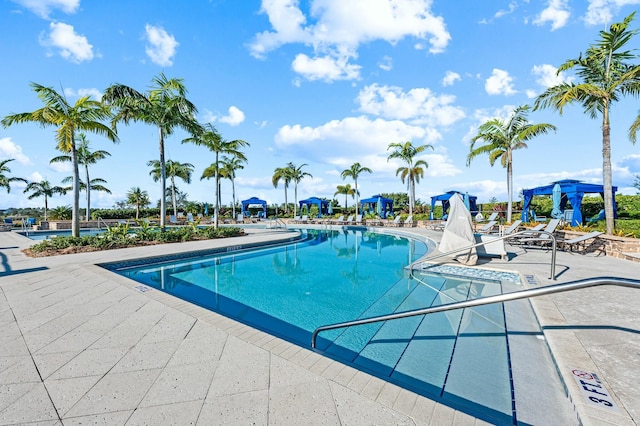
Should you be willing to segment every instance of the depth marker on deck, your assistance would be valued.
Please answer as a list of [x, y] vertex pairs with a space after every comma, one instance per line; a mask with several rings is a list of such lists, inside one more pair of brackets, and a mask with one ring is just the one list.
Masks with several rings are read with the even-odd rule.
[[620, 411], [606, 388], [599, 378], [596, 373], [587, 372], [580, 369], [572, 369], [571, 372], [578, 385], [581, 389], [587, 401], [591, 404], [603, 408], [617, 412]]

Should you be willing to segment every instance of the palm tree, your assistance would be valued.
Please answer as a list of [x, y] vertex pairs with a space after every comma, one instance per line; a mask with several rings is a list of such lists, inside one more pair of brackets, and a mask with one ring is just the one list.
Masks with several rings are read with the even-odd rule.
[[[82, 179], [79, 182], [79, 187], [80, 191], [84, 191], [88, 194], [90, 191], [94, 191], [105, 192], [109, 194], [113, 193], [104, 185], [108, 182], [101, 178], [95, 178], [90, 181], [89, 189]], [[63, 179], [61, 183], [65, 184], [68, 183], [73, 182], [73, 178], [74, 177], [70, 176]], [[64, 187], [65, 192], [71, 191], [74, 187]], [[88, 208], [86, 219], [84, 219], [88, 221], [90, 217], [90, 211]]]
[[434, 149], [432, 145], [427, 144], [416, 147], [409, 141], [402, 143], [393, 143], [389, 144], [388, 149], [395, 149], [388, 157], [387, 160], [398, 158], [407, 164], [396, 169], [396, 176], [400, 175], [402, 182], [407, 181], [407, 185], [409, 200], [409, 215], [413, 215], [413, 208], [415, 201], [415, 186], [424, 175], [424, 169], [428, 168], [427, 162], [423, 160], [414, 161], [415, 157], [422, 153], [428, 148]]
[[[638, 31], [627, 28], [635, 15], [634, 11], [620, 23], [611, 24], [609, 31], [600, 31], [600, 39], [588, 48], [585, 54], [575, 59], [569, 59], [558, 68], [558, 73], [575, 68], [582, 82], [578, 83], [563, 83], [549, 88], [536, 99], [534, 109], [551, 107], [562, 114], [565, 106], [576, 102], [582, 105], [586, 113], [592, 118], [602, 117], [603, 192], [607, 234], [613, 234], [614, 227], [610, 130], [610, 106], [627, 94], [635, 96], [640, 95], [640, 66], [628, 62], [639, 57], [628, 50], [624, 50]], [[629, 134], [632, 142], [635, 143], [635, 135], [640, 126], [640, 116], [630, 127]]]
[[[481, 154], [488, 154], [491, 167], [495, 164], [496, 159], [500, 159], [501, 164], [507, 171], [507, 189], [508, 195], [507, 222], [511, 222], [513, 195], [513, 151], [518, 149], [527, 148], [527, 142], [540, 135], [556, 130], [556, 127], [548, 123], [530, 124], [527, 118], [530, 106], [524, 105], [516, 108], [511, 116], [506, 121], [495, 117], [481, 125], [478, 129], [478, 134], [472, 138], [469, 153], [467, 157], [467, 166], [469, 166], [472, 159]], [[477, 141], [484, 141], [484, 145], [476, 146]]]
[[197, 108], [186, 97], [187, 91], [182, 79], [175, 78], [169, 79], [162, 73], [158, 76], [153, 78], [151, 88], [146, 94], [122, 84], [114, 84], [107, 88], [103, 97], [103, 102], [113, 107], [117, 112], [112, 122], [114, 126], [117, 122], [121, 121], [128, 125], [131, 121], [142, 122], [158, 127], [160, 177], [161, 185], [160, 214], [160, 226], [164, 229], [166, 225], [166, 186], [165, 137], [169, 136], [179, 127], [194, 135], [201, 133], [202, 129], [195, 119]]
[[10, 177], [6, 175], [12, 171], [7, 165], [10, 161], [14, 161], [14, 159], [6, 159], [0, 161], [0, 188], [6, 188], [7, 193], [10, 193], [10, 183], [19, 181], [21, 182], [28, 183], [27, 179], [16, 177]]
[[35, 111], [9, 115], [1, 121], [5, 128], [13, 124], [19, 123], [34, 122], [43, 127], [52, 126], [57, 126], [56, 135], [57, 149], [65, 153], [70, 153], [72, 161], [74, 182], [73, 187], [72, 228], [72, 236], [79, 237], [79, 197], [80, 185], [76, 139], [76, 132], [81, 131], [90, 132], [102, 135], [114, 142], [119, 141], [116, 132], [101, 122], [112, 116], [111, 111], [99, 102], [92, 100], [90, 96], [85, 96], [78, 99], [74, 105], [69, 104], [64, 96], [57, 93], [53, 88], [45, 87], [35, 83], [31, 83], [32, 88], [43, 102], [45, 106]]
[[242, 161], [247, 161], [246, 156], [240, 150], [241, 147], [247, 147], [251, 145], [243, 140], [234, 140], [230, 141], [223, 139], [212, 124], [209, 123], [204, 126], [202, 132], [189, 138], [184, 139], [182, 143], [193, 143], [197, 145], [206, 147], [211, 151], [215, 153], [215, 162], [205, 169], [200, 179], [213, 177], [215, 179], [216, 197], [214, 212], [214, 228], [218, 228], [218, 221], [220, 205], [220, 170], [221, 166], [220, 157], [221, 153], [235, 156]]
[[292, 179], [291, 173], [292, 171], [288, 164], [286, 167], [279, 167], [275, 169], [272, 178], [272, 183], [275, 189], [281, 180], [284, 186], [285, 200], [285, 204], [284, 208], [285, 212], [285, 216], [288, 212], [288, 207], [287, 190], [290, 183]]
[[244, 167], [243, 163], [247, 162], [235, 156], [228, 157], [223, 155], [221, 162], [222, 167], [220, 171], [222, 175], [223, 175], [231, 181], [232, 187], [232, 212], [234, 219], [236, 216], [236, 211], [235, 209], [236, 205], [235, 182], [236, 174], [236, 170], [243, 169]]
[[50, 182], [46, 180], [42, 180], [41, 182], [34, 182], [28, 183], [24, 191], [22, 192], [26, 193], [31, 192], [32, 194], [28, 196], [28, 199], [33, 199], [39, 197], [44, 197], [44, 203], [45, 207], [44, 214], [44, 218], [45, 222], [47, 219], [48, 203], [48, 199], [52, 197], [53, 195], [58, 194], [62, 195], [66, 194], [66, 190], [62, 187], [58, 186], [51, 186]]
[[295, 166], [295, 164], [291, 162], [288, 163], [288, 168], [290, 168], [290, 173], [289, 171], [290, 178], [294, 183], [294, 217], [297, 213], [297, 201], [298, 203], [297, 194], [297, 187], [299, 182], [305, 177], [309, 177], [314, 178], [310, 173], [302, 171], [302, 168], [308, 164], [303, 164], [299, 166]]
[[356, 192], [354, 188], [352, 188], [350, 184], [345, 184], [347, 185], [337, 185], [337, 190], [334, 194], [334, 196], [340, 194], [344, 194], [345, 196], [345, 212], [347, 208], [347, 206], [348, 195], [351, 195], [353, 199], [354, 197]]
[[[171, 197], [174, 215], [177, 216], [176, 192], [175, 179], [177, 177], [181, 179], [187, 184], [191, 183], [191, 177], [194, 170], [194, 165], [190, 163], [182, 163], [168, 159], [165, 165], [166, 177], [170, 177], [170, 185]], [[150, 174], [155, 183], [156, 182], [161, 179], [161, 166], [159, 160], [151, 160], [146, 164], [152, 168]]]
[[133, 187], [126, 193], [127, 200], [127, 204], [131, 205], [135, 205], [136, 211], [136, 220], [140, 219], [139, 218], [140, 207], [146, 207], [150, 204], [150, 200], [149, 195], [147, 191], [143, 191], [140, 187]]
[[341, 176], [343, 180], [349, 177], [353, 179], [355, 184], [355, 211], [356, 217], [358, 214], [358, 199], [359, 195], [358, 186], [358, 178], [361, 173], [365, 172], [372, 173], [372, 170], [370, 168], [361, 166], [360, 163], [356, 162], [348, 169], [342, 171]]
[[[104, 150], [90, 151], [89, 142], [84, 132], [78, 134], [79, 143], [77, 150], [77, 158], [78, 164], [84, 166], [85, 176], [85, 182], [91, 182], [90, 189], [86, 191], [86, 199], [87, 203], [86, 208], [86, 220], [89, 220], [90, 214], [90, 191], [93, 187], [94, 181], [89, 178], [89, 165], [97, 163], [98, 160], [101, 160], [112, 154]], [[50, 160], [50, 163], [63, 162], [71, 162], [72, 160], [71, 156], [67, 155], [61, 155]], [[104, 191], [104, 189], [95, 189]], [[108, 189], [106, 192], [111, 193]], [[106, 184], [106, 181], [101, 182]]]

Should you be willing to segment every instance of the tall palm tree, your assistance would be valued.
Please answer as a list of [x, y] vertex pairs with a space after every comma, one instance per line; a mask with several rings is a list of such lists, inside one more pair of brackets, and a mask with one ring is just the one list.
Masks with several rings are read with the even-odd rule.
[[353, 199], [354, 198], [356, 192], [354, 188], [352, 188], [350, 184], [345, 184], [347, 185], [337, 185], [337, 189], [334, 195], [343, 194], [345, 195], [345, 212], [348, 206], [348, 204], [347, 206], [348, 196], [351, 195]]
[[[166, 161], [165, 167], [166, 177], [170, 177], [170, 187], [172, 204], [174, 216], [177, 216], [176, 192], [175, 177], [182, 179], [187, 184], [191, 183], [191, 179], [194, 169], [194, 165], [190, 163], [181, 163], [170, 159]], [[156, 182], [161, 179], [161, 166], [159, 160], [151, 160], [146, 164], [152, 168], [150, 174], [155, 183]]]
[[224, 156], [222, 157], [221, 162], [222, 167], [221, 170], [221, 174], [222, 174], [231, 181], [232, 187], [232, 212], [234, 219], [236, 216], [236, 202], [235, 185], [236, 171], [240, 169], [244, 169], [243, 163], [246, 163], [246, 161], [241, 159], [234, 155], [230, 157]]
[[289, 161], [288, 166], [290, 170], [289, 174], [291, 179], [294, 183], [294, 217], [297, 213], [297, 205], [298, 201], [297, 196], [297, 191], [298, 183], [305, 177], [309, 177], [314, 178], [310, 173], [302, 171], [302, 168], [308, 164], [304, 164], [297, 166], [293, 163]]
[[120, 84], [114, 84], [107, 88], [103, 97], [103, 102], [115, 109], [116, 113], [112, 122], [113, 127], [119, 120], [127, 124], [134, 122], [141, 122], [156, 126], [158, 130], [160, 176], [161, 186], [160, 213], [160, 226], [164, 229], [166, 225], [166, 185], [165, 138], [171, 135], [178, 127], [194, 135], [201, 133], [202, 129], [195, 119], [197, 108], [187, 98], [187, 90], [182, 79], [174, 78], [169, 79], [162, 73], [152, 79], [152, 85], [148, 93], [142, 93], [130, 87]]
[[[84, 132], [78, 134], [79, 143], [77, 150], [77, 158], [78, 164], [84, 166], [85, 176], [85, 182], [91, 182], [90, 188], [86, 192], [86, 220], [89, 220], [90, 214], [90, 193], [93, 188], [93, 180], [90, 179], [89, 174], [89, 165], [97, 163], [98, 160], [101, 160], [112, 154], [104, 150], [90, 151], [90, 144]], [[72, 159], [70, 155], [61, 155], [50, 160], [50, 163], [63, 162], [72, 162]], [[100, 191], [104, 189], [96, 189]]]
[[11, 172], [11, 169], [7, 165], [10, 161], [14, 161], [14, 159], [6, 159], [0, 161], [0, 188], [6, 188], [8, 194], [10, 191], [10, 182], [16, 182], [21, 181], [19, 182], [29, 183], [26, 179], [18, 177], [9, 177], [7, 174]]
[[44, 218], [45, 222], [47, 219], [48, 203], [48, 199], [52, 197], [53, 195], [58, 194], [62, 195], [66, 194], [66, 190], [62, 187], [58, 186], [51, 186], [50, 182], [46, 180], [42, 180], [41, 182], [32, 182], [28, 183], [28, 184], [23, 192], [26, 193], [31, 192], [31, 196], [30, 194], [27, 199], [31, 199], [39, 197], [44, 197], [44, 203], [45, 207], [44, 214]]
[[[600, 39], [588, 48], [585, 54], [580, 54], [578, 58], [568, 60], [558, 68], [558, 73], [575, 68], [582, 81], [578, 83], [563, 83], [549, 88], [536, 99], [534, 109], [550, 107], [562, 114], [565, 106], [575, 102], [581, 104], [588, 115], [592, 118], [602, 117], [603, 191], [607, 234], [612, 234], [614, 229], [610, 130], [610, 110], [611, 104], [621, 99], [625, 95], [629, 94], [637, 97], [640, 93], [640, 66], [629, 62], [639, 57], [630, 50], [625, 50], [638, 31], [627, 28], [635, 16], [634, 11], [621, 22], [612, 24], [609, 31], [600, 30]], [[635, 143], [635, 135], [640, 125], [640, 117], [631, 125], [630, 132], [631, 141]]]
[[131, 205], [135, 205], [136, 211], [136, 220], [139, 219], [139, 213], [141, 207], [146, 207], [150, 204], [150, 200], [149, 195], [147, 191], [143, 191], [140, 187], [133, 187], [126, 193], [127, 200], [127, 204]]
[[[507, 222], [511, 222], [513, 194], [513, 151], [518, 149], [527, 148], [527, 142], [540, 135], [556, 130], [556, 127], [548, 123], [534, 124], [529, 123], [527, 116], [530, 108], [527, 104], [516, 108], [509, 118], [505, 120], [494, 118], [486, 122], [479, 127], [477, 135], [472, 138], [469, 153], [467, 157], [467, 166], [469, 166], [472, 159], [481, 154], [488, 154], [491, 167], [495, 164], [496, 159], [500, 159], [501, 164], [507, 171], [507, 189], [508, 195]], [[477, 141], [483, 141], [484, 145], [476, 146]]]
[[214, 212], [214, 228], [218, 228], [218, 221], [220, 205], [220, 170], [221, 166], [220, 157], [221, 154], [233, 155], [241, 160], [247, 162], [246, 157], [240, 149], [251, 145], [247, 142], [239, 139], [230, 141], [223, 139], [216, 129], [211, 123], [207, 123], [203, 128], [202, 132], [189, 138], [184, 139], [182, 143], [191, 143], [208, 148], [211, 151], [215, 153], [215, 160], [202, 174], [201, 179], [214, 177], [215, 181], [215, 186], [216, 198]]
[[432, 145], [428, 144], [415, 147], [409, 140], [403, 143], [391, 143], [387, 148], [395, 150], [388, 156], [387, 160], [398, 158], [407, 165], [399, 167], [396, 171], [396, 176], [400, 175], [402, 182], [407, 181], [407, 185], [409, 200], [409, 215], [413, 215], [413, 209], [415, 202], [415, 186], [424, 175], [424, 169], [428, 168], [427, 162], [423, 160], [414, 161], [417, 156], [422, 153], [428, 148], [434, 149]]
[[370, 168], [361, 166], [360, 163], [356, 162], [348, 169], [343, 170], [341, 174], [343, 180], [349, 177], [353, 179], [355, 184], [355, 211], [356, 217], [358, 214], [358, 199], [359, 195], [358, 186], [358, 178], [360, 174], [365, 172], [372, 173], [372, 171]]
[[[107, 184], [107, 181], [101, 178], [92, 178], [89, 187], [81, 179], [79, 182], [79, 187], [80, 191], [85, 191], [85, 193], [89, 193], [91, 191], [95, 191], [104, 192], [109, 194], [113, 193], [107, 187], [102, 184]], [[65, 184], [73, 182], [73, 176], [70, 176], [63, 179], [61, 183]], [[74, 187], [64, 187], [65, 192], [71, 191]], [[86, 218], [87, 222], [90, 218], [90, 211], [88, 208]]]
[[115, 131], [101, 122], [112, 117], [110, 109], [105, 107], [102, 103], [92, 100], [90, 96], [81, 97], [72, 106], [64, 96], [59, 94], [52, 88], [43, 86], [36, 83], [30, 83], [32, 87], [45, 106], [35, 111], [9, 115], [1, 121], [5, 128], [13, 124], [19, 123], [34, 122], [42, 127], [53, 126], [57, 127], [56, 134], [57, 149], [65, 153], [71, 153], [74, 180], [73, 189], [72, 224], [72, 236], [79, 237], [79, 197], [80, 185], [78, 156], [76, 142], [76, 132], [90, 132], [102, 135], [114, 142], [118, 142], [118, 137]]
[[291, 173], [292, 171], [288, 164], [286, 167], [279, 167], [275, 169], [272, 178], [272, 183], [275, 189], [281, 180], [283, 182], [285, 198], [285, 203], [284, 210], [285, 216], [288, 212], [288, 207], [287, 190], [292, 179]]

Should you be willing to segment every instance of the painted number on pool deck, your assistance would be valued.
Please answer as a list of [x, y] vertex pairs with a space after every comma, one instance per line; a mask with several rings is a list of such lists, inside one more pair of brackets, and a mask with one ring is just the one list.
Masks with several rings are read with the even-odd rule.
[[573, 376], [588, 402], [594, 405], [614, 411], [620, 411], [604, 385], [595, 373], [590, 373], [580, 369], [572, 369]]

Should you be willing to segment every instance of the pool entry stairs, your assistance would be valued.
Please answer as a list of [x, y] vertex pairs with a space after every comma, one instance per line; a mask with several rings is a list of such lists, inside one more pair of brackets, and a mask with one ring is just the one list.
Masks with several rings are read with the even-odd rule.
[[[471, 413], [505, 424], [516, 423], [514, 391], [503, 303], [469, 309], [450, 311], [393, 320], [324, 332], [318, 340], [317, 348], [328, 355], [346, 361], [366, 371], [441, 402], [463, 407]], [[502, 293], [502, 282], [462, 279], [434, 274], [425, 274], [417, 279], [405, 278], [400, 280], [377, 302], [360, 316], [364, 318], [417, 309]]]

